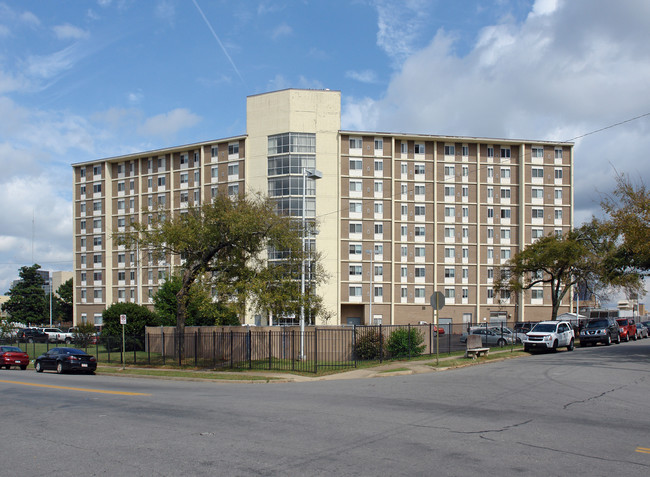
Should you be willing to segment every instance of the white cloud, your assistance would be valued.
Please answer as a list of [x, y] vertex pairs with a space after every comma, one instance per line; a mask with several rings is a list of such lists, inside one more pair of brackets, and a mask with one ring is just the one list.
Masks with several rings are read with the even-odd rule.
[[162, 0], [157, 3], [155, 10], [156, 17], [165, 21], [171, 24], [175, 21], [176, 12], [174, 3], [168, 0]]
[[[597, 9], [590, 0], [537, 1], [532, 14], [518, 25], [511, 20], [484, 28], [470, 52], [462, 57], [455, 53], [455, 34], [439, 31], [427, 47], [411, 55], [392, 79], [381, 99], [361, 98], [347, 100], [344, 105], [343, 127], [353, 129], [536, 139], [564, 140], [650, 111], [650, 98], [647, 94], [647, 79], [650, 75], [650, 2], [616, 2], [600, 2]], [[595, 190], [608, 191], [613, 183], [613, 163], [621, 172], [634, 171], [644, 177], [650, 177], [650, 162], [643, 159], [649, 144], [650, 119], [645, 119], [577, 140], [575, 150], [576, 217], [583, 219], [598, 211], [599, 195]]]
[[31, 12], [26, 11], [19, 15], [19, 18], [22, 22], [31, 26], [39, 26], [41, 22], [37, 16]]
[[346, 77], [364, 83], [376, 83], [377, 81], [376, 73], [371, 70], [365, 70], [363, 71], [347, 71], [345, 74]]
[[76, 64], [81, 55], [80, 49], [77, 44], [73, 44], [50, 55], [41, 56], [37, 55], [28, 56], [26, 63], [26, 72], [32, 76], [44, 79], [49, 79], [54, 77], [61, 73], [70, 69]]
[[273, 40], [276, 40], [282, 37], [289, 36], [293, 33], [293, 29], [288, 25], [285, 23], [281, 23], [283, 24], [278, 25], [272, 32], [271, 36]]
[[377, 45], [398, 65], [413, 53], [415, 41], [421, 30], [426, 24], [426, 0], [405, 0], [396, 2], [392, 0], [374, 0], [378, 16], [378, 22]]
[[66, 24], [54, 26], [53, 30], [57, 38], [62, 40], [71, 39], [76, 40], [86, 38], [90, 35], [88, 32], [78, 27], [66, 23]]
[[188, 110], [184, 108], [178, 108], [166, 113], [157, 115], [147, 119], [138, 129], [138, 132], [145, 135], [160, 136], [164, 137], [176, 134], [179, 131], [191, 127], [200, 122], [201, 118]]

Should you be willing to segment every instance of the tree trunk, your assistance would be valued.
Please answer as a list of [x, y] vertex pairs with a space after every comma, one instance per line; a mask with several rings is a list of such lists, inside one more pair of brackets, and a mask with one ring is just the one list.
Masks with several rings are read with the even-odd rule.
[[189, 294], [190, 288], [194, 280], [192, 273], [188, 270], [186, 270], [182, 278], [182, 284], [181, 288], [177, 294], [177, 324], [176, 329], [179, 340], [178, 346], [179, 360], [181, 363], [185, 357], [184, 334], [187, 315], [187, 309], [189, 298]]

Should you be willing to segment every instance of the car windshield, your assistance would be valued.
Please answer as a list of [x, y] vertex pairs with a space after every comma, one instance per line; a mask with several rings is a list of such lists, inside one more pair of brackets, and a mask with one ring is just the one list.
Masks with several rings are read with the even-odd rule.
[[20, 348], [12, 346], [2, 346], [1, 348], [0, 346], [0, 351], [5, 352], [22, 352], [22, 350]]
[[618, 319], [620, 320], [616, 320], [621, 326], [625, 326], [628, 325], [628, 320], [626, 319]]
[[592, 321], [587, 324], [587, 328], [607, 328], [609, 323], [605, 320], [595, 320], [597, 321]]
[[542, 332], [546, 333], [551, 332], [555, 332], [556, 328], [556, 324], [538, 324], [530, 331], [533, 332]]

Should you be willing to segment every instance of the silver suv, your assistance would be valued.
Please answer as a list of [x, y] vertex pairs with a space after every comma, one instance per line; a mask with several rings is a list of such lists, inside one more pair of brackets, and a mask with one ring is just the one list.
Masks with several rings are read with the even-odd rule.
[[574, 350], [575, 337], [573, 329], [568, 322], [560, 321], [544, 321], [535, 325], [530, 332], [527, 333], [523, 341], [524, 345], [524, 351], [529, 351], [535, 349], [551, 350], [556, 351], [558, 347], [566, 347], [568, 351]]

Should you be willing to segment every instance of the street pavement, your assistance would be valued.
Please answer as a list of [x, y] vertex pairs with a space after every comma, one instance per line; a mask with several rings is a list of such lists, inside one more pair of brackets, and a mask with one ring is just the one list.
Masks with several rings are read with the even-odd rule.
[[3, 397], [3, 437], [0, 447], [0, 474], [30, 476], [73, 474], [146, 476], [153, 475], [487, 475], [650, 475], [650, 419], [647, 408], [650, 385], [650, 339], [607, 347], [581, 348], [440, 371], [428, 371], [421, 362], [386, 364], [410, 368], [405, 375], [377, 374], [373, 379], [370, 370], [356, 370], [336, 377], [302, 379], [295, 382], [232, 382], [149, 379], [112, 376], [61, 375], [15, 370], [0, 370], [0, 390]]

